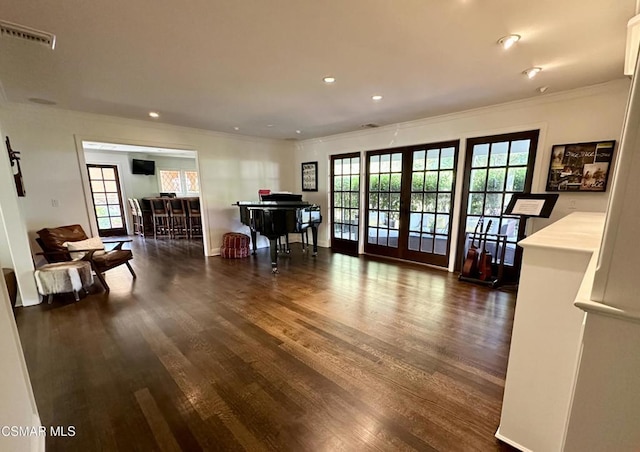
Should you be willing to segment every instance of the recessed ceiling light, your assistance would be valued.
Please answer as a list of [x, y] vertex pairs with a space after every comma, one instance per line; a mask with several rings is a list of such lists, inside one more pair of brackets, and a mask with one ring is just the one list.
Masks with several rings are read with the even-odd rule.
[[384, 96], [378, 95], [373, 95], [372, 98], [372, 100], [376, 101], [380, 101], [383, 97]]
[[530, 79], [533, 79], [538, 73], [542, 71], [542, 68], [538, 67], [534, 67], [527, 69], [522, 73], [525, 75]]
[[300, 130], [296, 130], [296, 134], [300, 134], [303, 132]]
[[323, 78], [323, 81], [328, 84], [331, 84], [336, 82], [336, 81], [335, 77], [329, 76], [327, 76]]
[[541, 86], [543, 87], [540, 87], [536, 90], [540, 93], [545, 93], [548, 89], [550, 87], [546, 86]]
[[271, 128], [275, 126], [272, 124], [266, 124], [268, 125], [265, 127]]
[[504, 49], [508, 49], [521, 39], [521, 36], [516, 34], [512, 34], [503, 37], [498, 40], [497, 43], [503, 47]]
[[236, 126], [232, 128], [237, 131], [240, 130], [240, 127]]
[[159, 118], [159, 113], [152, 111], [153, 112], [149, 112], [149, 116], [153, 118]]

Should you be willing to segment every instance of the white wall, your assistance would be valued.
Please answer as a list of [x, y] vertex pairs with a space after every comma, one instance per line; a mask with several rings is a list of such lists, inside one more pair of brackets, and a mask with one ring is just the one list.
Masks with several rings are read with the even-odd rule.
[[[40, 422], [18, 333], [6, 286], [3, 278], [0, 282], [0, 364], [0, 427], [7, 426], [40, 427]], [[35, 290], [32, 273], [33, 269], [32, 263], [29, 269], [24, 270], [25, 263], [20, 257], [14, 265], [12, 255], [18, 252], [29, 257], [26, 236], [20, 216], [16, 193], [7, 153], [3, 150], [0, 155], [0, 241], [12, 240], [11, 246], [6, 246], [8, 253], [0, 255], [0, 267], [14, 267], [18, 277], [26, 275]], [[0, 434], [0, 450], [13, 451], [44, 450], [44, 437], [6, 437]], [[20, 291], [27, 290], [27, 298], [29, 292], [19, 278]], [[4, 130], [0, 127], [0, 136], [4, 137]]]
[[192, 170], [196, 169], [196, 162], [195, 158], [187, 158], [165, 157], [159, 157], [152, 155], [147, 155], [147, 159], [156, 161], [156, 173], [158, 169], [171, 169], [188, 170]]
[[[2, 366], [0, 374], [0, 426], [12, 426], [33, 427], [37, 429], [41, 425], [30, 381], [8, 295], [5, 285], [0, 283], [0, 344], [0, 362]], [[44, 451], [44, 436], [8, 436], [0, 435], [0, 451]]]
[[[208, 254], [215, 254], [221, 244], [221, 235], [227, 231], [249, 230], [239, 222], [238, 208], [231, 205], [239, 200], [256, 200], [258, 188], [268, 187], [274, 190], [291, 190], [294, 185], [292, 170], [292, 147], [290, 143], [276, 140], [258, 139], [173, 126], [147, 121], [129, 120], [107, 116], [86, 114], [52, 108], [11, 103], [0, 106], [0, 119], [15, 148], [22, 151], [22, 165], [27, 194], [23, 206], [26, 225], [31, 235], [40, 228], [75, 223], [79, 223], [91, 231], [88, 211], [83, 193], [85, 186], [82, 181], [80, 169], [84, 161], [84, 152], [77, 153], [76, 148], [85, 140], [197, 150], [204, 220], [208, 228], [208, 235], [205, 239]], [[268, 242], [262, 238], [259, 246], [266, 246]], [[57, 208], [52, 205], [52, 199], [57, 200]]]
[[12, 261], [10, 253], [8, 236], [6, 234], [4, 222], [2, 216], [0, 216], [0, 265], [2, 265], [6, 268], [13, 268]]
[[[301, 191], [300, 164], [306, 161], [319, 161], [319, 191], [315, 193], [305, 193], [305, 199], [322, 205], [324, 221], [319, 230], [319, 243], [328, 247], [330, 239], [328, 227], [330, 223], [328, 181], [328, 168], [330, 155], [461, 139], [456, 190], [456, 211], [453, 218], [452, 236], [457, 237], [461, 194], [464, 168], [465, 140], [469, 138], [536, 129], [540, 129], [532, 192], [544, 192], [550, 159], [550, 151], [553, 144], [596, 141], [612, 139], [619, 141], [629, 88], [629, 80], [623, 79], [618, 81], [557, 94], [549, 94], [530, 99], [373, 129], [297, 142], [296, 163], [296, 191]], [[529, 230], [536, 231], [575, 210], [604, 212], [607, 205], [608, 193], [562, 193], [550, 220], [536, 219], [530, 221]], [[456, 240], [452, 240], [451, 257], [455, 256]]]
[[640, 235], [640, 203], [638, 199], [640, 192], [640, 79], [636, 70], [626, 118], [623, 142], [619, 155], [619, 165], [616, 169], [611, 191], [612, 195], [607, 217], [601, 255], [593, 287], [592, 299], [619, 309], [640, 313], [640, 299], [638, 295], [638, 270], [640, 266], [640, 258], [634, 246]]

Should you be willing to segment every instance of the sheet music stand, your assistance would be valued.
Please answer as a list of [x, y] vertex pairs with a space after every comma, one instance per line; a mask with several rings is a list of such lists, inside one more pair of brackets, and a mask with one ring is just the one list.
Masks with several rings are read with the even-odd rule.
[[560, 194], [536, 194], [514, 193], [509, 203], [504, 212], [505, 215], [518, 215], [525, 219], [530, 217], [549, 218]]
[[[526, 221], [529, 217], [540, 218], [549, 218], [556, 203], [559, 197], [558, 193], [549, 194], [514, 193], [504, 212], [507, 215], [516, 215], [521, 217], [521, 221]], [[511, 285], [506, 285], [501, 288], [507, 290], [517, 290], [518, 283]]]

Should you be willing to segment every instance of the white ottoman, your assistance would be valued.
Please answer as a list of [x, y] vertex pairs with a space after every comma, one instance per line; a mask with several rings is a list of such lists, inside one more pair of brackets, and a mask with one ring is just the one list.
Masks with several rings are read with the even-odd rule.
[[66, 262], [47, 264], [35, 270], [35, 277], [39, 293], [42, 295], [48, 295], [48, 303], [51, 304], [53, 294], [66, 293], [73, 292], [76, 301], [80, 300], [78, 292], [83, 289], [85, 290], [93, 284], [93, 276], [90, 262], [84, 261], [71, 261]]

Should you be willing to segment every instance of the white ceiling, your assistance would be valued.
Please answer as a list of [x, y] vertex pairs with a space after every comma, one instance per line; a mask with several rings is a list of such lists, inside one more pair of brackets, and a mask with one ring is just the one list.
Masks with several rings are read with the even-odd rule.
[[[58, 107], [261, 137], [305, 139], [356, 130], [369, 123], [383, 125], [541, 95], [535, 89], [549, 85], [548, 93], [601, 83], [623, 77], [626, 23], [635, 13], [635, 0], [212, 0], [116, 0], [97, 2], [82, 0], [0, 0], [0, 19], [53, 33], [57, 36], [56, 50], [8, 37], [0, 38], [0, 80], [8, 102], [29, 102], [30, 97], [55, 101]], [[501, 36], [511, 33], [522, 34], [522, 40], [507, 52], [495, 43]], [[530, 81], [521, 72], [530, 66], [542, 66], [542, 74]], [[333, 86], [321, 82], [326, 74], [338, 78]], [[155, 121], [146, 115], [152, 109], [162, 115]], [[385, 97], [377, 103], [370, 99], [375, 93]]]

